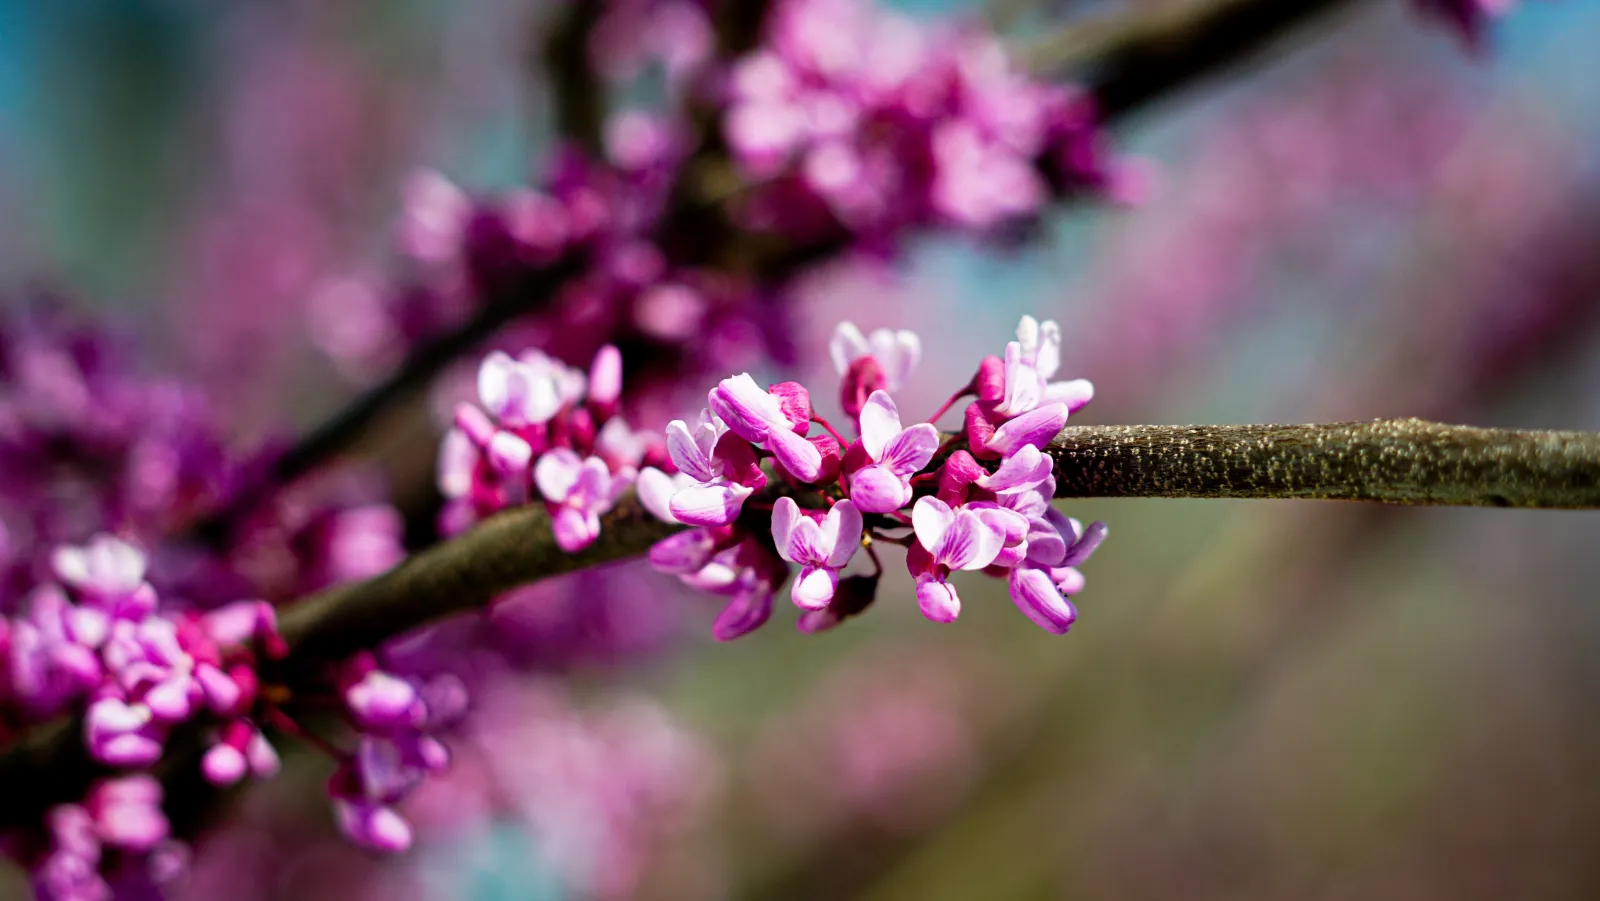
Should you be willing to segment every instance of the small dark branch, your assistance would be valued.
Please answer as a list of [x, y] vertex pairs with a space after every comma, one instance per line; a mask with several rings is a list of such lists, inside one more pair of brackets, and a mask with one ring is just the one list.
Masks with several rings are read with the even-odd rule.
[[1600, 433], [1487, 429], [1403, 419], [1311, 425], [1135, 426], [1067, 427], [1052, 445], [1058, 497], [1277, 498], [1364, 500], [1399, 504], [1600, 509]]
[[602, 148], [602, 129], [606, 107], [603, 85], [597, 77], [590, 54], [591, 36], [602, 18], [605, 4], [600, 0], [568, 0], [562, 7], [542, 42], [541, 62], [549, 82], [554, 110], [556, 131], [591, 155], [598, 155]]
[[511, 588], [538, 580], [639, 555], [657, 541], [682, 528], [655, 520], [630, 493], [604, 518], [598, 540], [579, 553], [567, 553], [556, 545], [549, 519], [541, 504], [530, 505], [499, 513], [459, 537], [427, 548], [386, 574], [365, 581], [334, 587], [299, 602], [282, 612], [279, 628], [292, 651], [284, 663], [286, 671], [299, 671], [339, 660], [457, 613], [485, 609], [493, 598]]
[[1052, 77], [1070, 77], [1083, 82], [1095, 96], [1104, 118], [1120, 117], [1195, 80], [1245, 61], [1290, 31], [1313, 22], [1326, 13], [1355, 4], [1355, 0], [1192, 0], [1103, 20], [1075, 24], [1029, 47], [1024, 54], [1033, 70]]
[[726, 60], [735, 58], [755, 48], [760, 39], [762, 27], [773, 4], [771, 0], [721, 0], [716, 4], [715, 25], [717, 36], [717, 53], [720, 58]]

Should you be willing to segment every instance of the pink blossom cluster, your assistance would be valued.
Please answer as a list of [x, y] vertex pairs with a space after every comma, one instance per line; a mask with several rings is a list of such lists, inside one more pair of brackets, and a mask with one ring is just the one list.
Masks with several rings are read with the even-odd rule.
[[[1106, 535], [1103, 523], [1085, 526], [1050, 507], [1054, 489], [1053, 462], [1043, 450], [1093, 392], [1087, 380], [1056, 381], [1060, 337], [1058, 325], [1025, 317], [1003, 357], [986, 357], [973, 377], [927, 422], [905, 425], [888, 388], [904, 380], [921, 351], [914, 333], [882, 330], [867, 338], [848, 322], [837, 328], [831, 347], [841, 378], [841, 402], [858, 427], [855, 441], [846, 439], [813, 410], [807, 389], [791, 381], [763, 388], [746, 373], [722, 380], [708, 395], [708, 405], [694, 425], [677, 419], [667, 429], [667, 446], [675, 473], [646, 467], [638, 476], [639, 498], [658, 518], [695, 527], [661, 541], [650, 552], [651, 563], [691, 585], [730, 598], [712, 630], [717, 639], [732, 639], [761, 626], [770, 616], [775, 591], [798, 565], [789, 595], [802, 612], [798, 626], [809, 633], [830, 628], [872, 602], [882, 571], [874, 543], [903, 545], [922, 614], [937, 623], [956, 620], [962, 603], [950, 576], [960, 570], [1007, 578], [1013, 602], [1034, 622], [1055, 634], [1067, 632], [1077, 615], [1068, 598], [1084, 584], [1078, 569]], [[947, 408], [971, 395], [962, 434], [944, 442], [934, 423]], [[873, 573], [846, 576], [842, 573], [862, 547], [872, 560]], [[746, 503], [775, 493], [773, 502]]]
[[99, 781], [91, 788], [82, 804], [64, 804], [51, 809], [47, 815], [48, 848], [41, 856], [32, 876], [36, 895], [42, 901], [108, 901], [113, 898], [162, 897], [162, 888], [184, 872], [189, 854], [185, 846], [170, 836], [170, 825], [161, 808], [163, 790], [160, 782], [146, 774]]
[[740, 173], [760, 185], [742, 211], [750, 227], [803, 234], [840, 227], [863, 238], [879, 242], [910, 226], [940, 225], [984, 231], [1037, 216], [1053, 192], [1086, 188], [1124, 197], [1132, 187], [1122, 166], [1110, 158], [1098, 131], [1093, 101], [1077, 89], [1036, 81], [1015, 67], [996, 38], [977, 31], [927, 27], [874, 7], [868, 0], [780, 0], [769, 13], [762, 47], [735, 63], [727, 77], [723, 133]]
[[[5, 680], [4, 700], [33, 720], [51, 716], [81, 701], [86, 704], [85, 737], [93, 757], [115, 767], [143, 767], [161, 758], [165, 739], [174, 726], [207, 713], [229, 722], [244, 717], [256, 702], [258, 653], [275, 656], [285, 650], [276, 632], [274, 610], [263, 601], [239, 601], [205, 613], [162, 611], [156, 591], [145, 579], [146, 556], [117, 537], [99, 534], [83, 547], [62, 546], [53, 555], [56, 582], [42, 584], [28, 597], [23, 614], [12, 620], [0, 620]], [[263, 771], [276, 768], [270, 748], [256, 741], [257, 733], [248, 727], [238, 740], [240, 752], [254, 755]]]
[[372, 655], [360, 655], [347, 666], [342, 696], [349, 720], [358, 733], [355, 752], [341, 755], [340, 765], [328, 783], [339, 829], [354, 842], [378, 851], [395, 852], [407, 849], [413, 840], [411, 826], [393, 807], [418, 788], [427, 776], [443, 772], [450, 763], [450, 752], [435, 735], [459, 719], [467, 706], [466, 690], [458, 678], [445, 674], [426, 681], [407, 678], [381, 669]]
[[[82, 547], [62, 546], [52, 555], [56, 581], [42, 584], [29, 596], [19, 617], [0, 620], [0, 684], [8, 721], [36, 721], [72, 708], [83, 711], [84, 742], [95, 761], [116, 769], [148, 768], [162, 758], [168, 737], [179, 725], [203, 720], [211, 730], [201, 769], [213, 784], [233, 784], [249, 773], [268, 777], [278, 770], [278, 757], [252, 719], [258, 700], [258, 663], [284, 653], [272, 608], [262, 601], [241, 601], [206, 612], [163, 610], [156, 591], [145, 578], [146, 555], [116, 537], [101, 534]], [[118, 824], [133, 816], [153, 830], [159, 819], [163, 832], [136, 850], [148, 850], [165, 834], [157, 786], [153, 797], [137, 779], [104, 783], [77, 812], [57, 813], [53, 820], [56, 849], [39, 864], [39, 878], [55, 884], [70, 870], [95, 888], [100, 847], [82, 842], [83, 830], [61, 824], [109, 816], [99, 827], [105, 842], [134, 850], [135, 842]], [[58, 886], [56, 898], [95, 897], [67, 893]]]
[[60, 301], [41, 301], [0, 321], [0, 574], [0, 608], [9, 609], [38, 582], [52, 577], [49, 555], [56, 544], [81, 541], [100, 530], [151, 537], [182, 524], [231, 496], [253, 463], [230, 450], [205, 399], [189, 386], [139, 374], [127, 343], [61, 313]]
[[606, 121], [603, 159], [592, 159], [571, 146], [559, 149], [542, 187], [521, 188], [496, 196], [472, 197], [435, 172], [419, 172], [406, 183], [400, 245], [420, 269], [416, 283], [389, 293], [349, 278], [330, 280], [313, 310], [318, 341], [344, 368], [358, 373], [383, 370], [399, 363], [396, 353], [463, 323], [480, 309], [516, 301], [526, 310], [505, 331], [497, 345], [507, 347], [535, 344], [561, 360], [587, 359], [608, 342], [626, 348], [635, 377], [631, 390], [637, 395], [672, 388], [678, 375], [741, 359], [770, 332], [767, 311], [747, 281], [696, 264], [670, 242], [685, 240], [681, 234], [659, 234], [669, 194], [679, 178], [687, 143], [681, 127], [658, 115], [632, 110], [615, 113]]
[[599, 350], [587, 375], [531, 349], [515, 358], [499, 351], [490, 354], [479, 368], [478, 393], [481, 406], [463, 403], [456, 410], [454, 427], [445, 435], [439, 455], [438, 486], [448, 500], [439, 523], [444, 534], [455, 534], [495, 511], [534, 500], [542, 501], [550, 511], [557, 544], [570, 553], [580, 550], [596, 540], [602, 516], [631, 485], [641, 464], [665, 456], [658, 437], [632, 429], [616, 411], [622, 388], [622, 356], [610, 345]]

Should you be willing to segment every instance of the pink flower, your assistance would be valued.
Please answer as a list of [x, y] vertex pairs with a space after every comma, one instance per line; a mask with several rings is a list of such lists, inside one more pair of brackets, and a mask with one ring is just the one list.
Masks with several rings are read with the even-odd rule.
[[609, 344], [599, 348], [592, 362], [588, 380], [588, 389], [589, 401], [600, 409], [603, 415], [608, 415], [614, 412], [621, 395], [623, 378], [621, 353], [615, 346]]
[[850, 499], [838, 501], [819, 521], [803, 512], [791, 497], [782, 497], [775, 503], [772, 522], [772, 534], [778, 554], [784, 559], [802, 566], [791, 587], [791, 597], [799, 608], [812, 611], [826, 608], [832, 600], [839, 581], [840, 572], [848, 563], [859, 546], [863, 527], [862, 517]]
[[862, 513], [888, 513], [899, 509], [910, 501], [913, 494], [909, 479], [928, 464], [938, 447], [940, 437], [933, 424], [921, 423], [902, 429], [898, 411], [891, 397], [885, 391], [875, 391], [861, 410], [861, 447], [872, 462], [850, 475], [850, 496]]
[[170, 828], [161, 806], [163, 792], [160, 782], [149, 776], [133, 776], [99, 782], [90, 792], [84, 804], [92, 817], [101, 840], [110, 845], [132, 851], [149, 851], [167, 838]]
[[113, 766], [126, 767], [148, 766], [158, 760], [162, 753], [165, 731], [156, 719], [150, 707], [143, 704], [131, 704], [117, 697], [107, 697], [90, 704], [85, 719], [85, 735], [89, 750], [96, 759]]
[[785, 408], [782, 398], [762, 389], [746, 372], [723, 380], [708, 396], [710, 409], [738, 436], [770, 452], [785, 469], [802, 481], [812, 482], [823, 474], [823, 459], [821, 451], [804, 437], [808, 424], [793, 422]]
[[[1016, 495], [1035, 491], [1047, 481], [1051, 481], [1053, 491], [1053, 460], [1032, 443], [1025, 443], [1006, 456], [994, 473], [981, 475], [972, 484], [1000, 495]], [[1060, 429], [1051, 432], [1052, 436]]]
[[355, 718], [357, 727], [367, 731], [419, 726], [427, 712], [415, 687], [411, 682], [374, 668], [359, 681], [344, 690], [345, 703]]
[[1056, 322], [1047, 320], [1042, 325], [1032, 317], [1024, 315], [1021, 320], [1017, 332], [1018, 340], [1008, 343], [1004, 363], [1005, 387], [1003, 399], [993, 408], [995, 413], [1008, 419], [1033, 410], [1042, 404], [1059, 403], [1065, 404], [1069, 412], [1077, 412], [1093, 398], [1093, 385], [1084, 379], [1060, 382], [1049, 381], [1059, 368], [1060, 329]]
[[[767, 483], [749, 444], [731, 432], [719, 417], [709, 411], [703, 411], [700, 420], [692, 430], [680, 419], [669, 423], [666, 434], [668, 453], [682, 474], [695, 481], [693, 485], [677, 488], [668, 505], [668, 511], [676, 521], [691, 525], [708, 526], [726, 526], [736, 519], [745, 499]], [[651, 485], [653, 491], [660, 485]]]
[[399, 853], [409, 849], [413, 840], [413, 832], [409, 823], [390, 806], [350, 798], [337, 798], [333, 801], [337, 826], [347, 838], [367, 848], [386, 853]]
[[865, 336], [852, 322], [844, 321], [837, 325], [829, 343], [830, 356], [839, 376], [846, 377], [854, 364], [867, 357], [873, 360], [882, 376], [882, 384], [874, 386], [892, 392], [900, 390], [919, 361], [921, 354], [920, 340], [914, 331], [906, 330], [892, 331], [886, 328], [877, 329]]
[[626, 478], [614, 477], [603, 460], [596, 457], [582, 459], [573, 451], [565, 447], [553, 449], [541, 456], [534, 469], [535, 483], [552, 512], [552, 525], [558, 545], [567, 552], [574, 553], [588, 546], [599, 536], [600, 515], [610, 510], [617, 499], [628, 486]]
[[946, 579], [952, 570], [981, 570], [992, 563], [1004, 545], [1005, 536], [996, 530], [977, 513], [964, 507], [955, 511], [936, 497], [923, 497], [917, 501], [912, 513], [913, 526], [917, 541], [907, 556], [907, 565], [915, 580], [919, 607], [926, 617], [935, 622], [952, 622], [960, 613], [960, 597]]
[[223, 786], [235, 784], [249, 773], [264, 779], [276, 774], [280, 767], [280, 760], [275, 750], [264, 736], [249, 722], [241, 719], [232, 721], [224, 728], [221, 738], [208, 751], [201, 761], [202, 774], [214, 785]]
[[678, 491], [698, 485], [697, 479], [685, 472], [678, 472], [670, 475], [656, 467], [644, 467], [635, 478], [635, 489], [642, 505], [654, 516], [664, 522], [673, 523], [681, 522], [671, 511], [671, 499]]
[[1096, 522], [1087, 528], [1051, 509], [1051, 520], [1059, 537], [1058, 541], [1047, 542], [1030, 539], [1028, 562], [1012, 570], [1009, 579], [1010, 594], [1018, 608], [1041, 628], [1056, 634], [1065, 634], [1076, 620], [1076, 611], [1067, 597], [1083, 587], [1083, 577], [1074, 567], [1088, 559], [1107, 534], [1105, 524]]
[[537, 365], [513, 358], [500, 350], [486, 356], [479, 368], [478, 389], [481, 402], [495, 421], [504, 426], [514, 428], [547, 422], [559, 411], [563, 401], [553, 367]]
[[[56, 549], [51, 558], [52, 567], [57, 577], [68, 586], [107, 607], [115, 606], [119, 602], [132, 599], [144, 589], [144, 578], [147, 562], [144, 554], [129, 544], [112, 535], [102, 533], [91, 538], [87, 545], [81, 547], [65, 546]], [[138, 606], [153, 610], [154, 598], [152, 594], [148, 599], [139, 599]]]
[[[983, 442], [982, 450], [990, 456], [1009, 457], [1025, 446], [1031, 446], [1042, 451], [1060, 432], [1068, 420], [1068, 406], [1063, 403], [1054, 403], [1030, 410], [1000, 425]], [[971, 421], [969, 417], [969, 441], [972, 437]], [[974, 453], [978, 450], [975, 442]]]
[[440, 173], [430, 170], [421, 170], [412, 174], [405, 182], [401, 241], [403, 249], [416, 259], [430, 263], [445, 263], [456, 259], [460, 252], [467, 223], [472, 211], [471, 203], [464, 193]]

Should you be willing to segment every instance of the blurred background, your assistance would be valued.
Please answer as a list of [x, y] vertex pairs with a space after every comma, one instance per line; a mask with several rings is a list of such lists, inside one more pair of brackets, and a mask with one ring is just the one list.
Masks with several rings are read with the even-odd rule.
[[[458, 767], [412, 799], [418, 848], [380, 861], [338, 841], [320, 787], [328, 765], [310, 756], [239, 798], [237, 820], [198, 844], [193, 898], [748, 899], [1343, 898], [1592, 898], [1600, 894], [1600, 603], [1600, 514], [1403, 509], [1321, 502], [1071, 501], [1069, 514], [1110, 523], [1070, 636], [1051, 637], [1017, 615], [999, 582], [972, 579], [959, 626], [924, 622], [904, 580], [890, 579], [871, 613], [819, 638], [796, 634], [786, 601], [763, 631], [724, 646], [708, 638], [716, 606], [631, 567], [605, 574], [599, 587], [668, 618], [647, 651], [532, 668], [482, 684], [454, 746]], [[1411, 415], [1488, 426], [1600, 430], [1600, 3], [1527, 1], [1496, 25], [1479, 55], [1399, 1], [1358, 4], [1246, 68], [1164, 99], [1116, 130], [1117, 144], [1153, 167], [1148, 199], [1133, 209], [1081, 203], [1052, 211], [1037, 240], [1004, 250], [946, 238], [922, 241], [901, 265], [844, 262], [807, 275], [794, 312], [796, 365], [757, 374], [832, 384], [825, 343], [836, 320], [918, 330], [926, 356], [901, 408], [933, 410], [982, 354], [1000, 351], [1023, 312], [1062, 322], [1064, 376], [1092, 378], [1099, 392], [1081, 422], [1304, 422]], [[203, 383], [240, 439], [314, 423], [372, 379], [328, 352], [341, 315], [328, 286], [391, 272], [403, 179], [425, 165], [478, 192], [522, 184], [550, 153], [551, 100], [534, 58], [557, 6], [543, 0], [407, 0], [220, 4], [181, 0], [0, 0], [0, 287], [14, 304], [45, 289], [139, 337], [146, 367]], [[996, 0], [988, 12], [1023, 43], [1077, 16], [1110, 14], [1136, 3]], [[915, 16], [976, 15], [976, 4], [899, 2]], [[486, 624], [504, 634], [537, 609]]]

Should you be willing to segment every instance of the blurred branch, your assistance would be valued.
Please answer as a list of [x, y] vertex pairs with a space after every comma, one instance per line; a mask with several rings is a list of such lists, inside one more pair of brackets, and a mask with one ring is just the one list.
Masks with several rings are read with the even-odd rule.
[[273, 491], [307, 473], [359, 443], [370, 425], [391, 407], [413, 400], [433, 379], [458, 357], [474, 349], [517, 316], [539, 309], [553, 298], [558, 288], [575, 269], [570, 263], [530, 272], [493, 291], [472, 318], [459, 327], [418, 345], [386, 380], [365, 391], [291, 446], [259, 483], [242, 491], [231, 505], [195, 525], [192, 532], [204, 542], [220, 543], [234, 524], [249, 513]]
[[550, 84], [557, 133], [596, 157], [602, 151], [602, 128], [605, 116], [604, 86], [597, 77], [590, 54], [590, 39], [604, 12], [604, 3], [599, 0], [567, 0], [542, 40], [541, 62]]
[[1193, 81], [1246, 61], [1294, 29], [1310, 25], [1338, 8], [1355, 6], [1356, 0], [1187, 0], [1116, 17], [1071, 24], [1056, 34], [1027, 46], [1021, 53], [1028, 66], [1040, 75], [1081, 81], [1096, 99], [1104, 119], [1123, 116]]
[[1600, 508], [1600, 433], [1493, 429], [1446, 425], [1411, 418], [1316, 425], [1136, 426], [1067, 427], [1052, 444], [1058, 497], [1280, 498], [1361, 500], [1400, 504], [1556, 508]]

